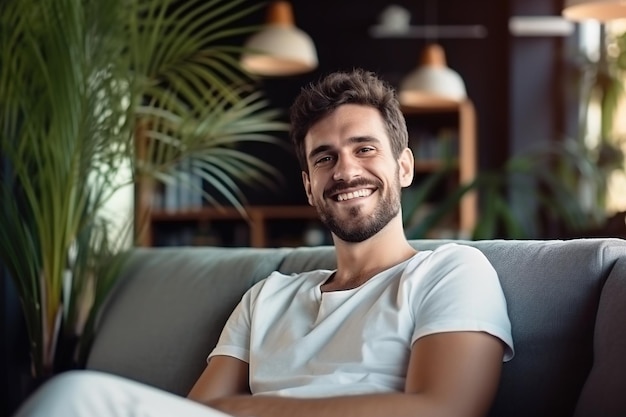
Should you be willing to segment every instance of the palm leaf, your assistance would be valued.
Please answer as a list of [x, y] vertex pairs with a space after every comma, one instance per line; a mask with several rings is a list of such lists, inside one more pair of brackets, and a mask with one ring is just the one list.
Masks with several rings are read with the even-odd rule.
[[[252, 80], [238, 67], [237, 54], [240, 48], [228, 40], [255, 29], [246, 25], [236, 26], [237, 21], [260, 6], [247, 4], [246, 0], [195, 2], [167, 0], [4, 0], [0, 5], [0, 152], [10, 170], [0, 185], [0, 195], [4, 206], [0, 218], [0, 257], [16, 283], [26, 319], [35, 373], [41, 375], [54, 371], [56, 339], [84, 334], [83, 353], [95, 324], [93, 317], [114, 281], [115, 270], [104, 271], [101, 262], [110, 261], [120, 249], [109, 244], [120, 237], [111, 236], [101, 211], [116, 190], [146, 175], [161, 179], [171, 178], [180, 162], [189, 158], [230, 204], [241, 206], [243, 198], [240, 183], [271, 185], [279, 173], [272, 167], [238, 149], [243, 142], [282, 144], [271, 133], [286, 130], [286, 124], [275, 121], [279, 116], [257, 92]], [[147, 140], [149, 151], [145, 156], [135, 154], [139, 139]], [[132, 172], [119, 179], [120, 169], [129, 164]], [[88, 298], [86, 326], [81, 303]], [[208, 201], [218, 202], [216, 196], [204, 195]], [[57, 329], [59, 317], [63, 317], [61, 334]], [[142, 132], [148, 136], [136, 138]]]

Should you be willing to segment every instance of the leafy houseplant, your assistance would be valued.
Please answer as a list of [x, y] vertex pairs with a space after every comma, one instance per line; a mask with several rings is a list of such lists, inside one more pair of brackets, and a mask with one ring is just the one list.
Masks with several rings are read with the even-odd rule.
[[597, 185], [604, 183], [603, 167], [597, 165], [583, 145], [571, 138], [562, 141], [544, 144], [519, 155], [510, 158], [501, 169], [481, 171], [471, 182], [461, 184], [436, 204], [431, 211], [417, 222], [411, 222], [412, 214], [422, 206], [428, 203], [429, 198], [443, 179], [455, 168], [454, 164], [446, 164], [438, 171], [432, 174], [412, 192], [403, 198], [403, 210], [406, 236], [415, 239], [424, 238], [458, 207], [461, 200], [469, 192], [474, 191], [480, 194], [480, 214], [470, 239], [512, 238], [516, 239], [558, 237], [550, 235], [545, 226], [546, 222], [557, 223], [562, 230], [556, 232], [579, 233], [598, 226], [600, 221], [595, 213], [588, 211], [579, 197], [577, 179], [582, 178]]
[[[415, 211], [425, 204], [442, 179], [454, 168], [453, 164], [445, 165], [440, 171], [433, 174], [403, 200], [405, 231], [410, 238], [424, 238], [458, 207], [459, 201], [470, 191], [478, 192], [481, 204], [478, 221], [473, 231], [471, 239], [508, 238], [553, 238], [577, 236], [600, 232], [606, 228], [607, 218], [606, 195], [609, 175], [617, 171], [626, 172], [626, 158], [622, 150], [623, 140], [612, 136], [618, 102], [624, 91], [624, 78], [626, 74], [626, 32], [609, 37], [603, 34], [598, 62], [583, 57], [576, 66], [576, 87], [581, 103], [578, 138], [567, 138], [543, 143], [527, 152], [512, 157], [499, 169], [480, 172], [470, 183], [462, 184], [434, 207], [432, 211], [417, 222], [410, 221]], [[590, 145], [585, 136], [589, 134], [587, 122], [589, 110], [596, 102], [600, 112], [600, 122], [597, 144]]]
[[[76, 364], [76, 350], [84, 354], [88, 346], [96, 315], [123, 259], [119, 236], [113, 235], [101, 208], [118, 189], [145, 177], [166, 181], [177, 175], [175, 168], [184, 160], [190, 161], [192, 169], [230, 202], [241, 207], [240, 182], [271, 184], [279, 175], [272, 167], [238, 149], [240, 142], [280, 143], [269, 133], [287, 128], [256, 90], [252, 81], [240, 68], [237, 59], [240, 50], [232, 40], [255, 29], [241, 20], [260, 5], [246, 5], [246, 0], [210, 0], [206, 2], [165, 0], [5, 0], [0, 6], [0, 157], [5, 168], [0, 187], [0, 261], [6, 266], [18, 292], [28, 332], [33, 375], [39, 378]], [[130, 173], [119, 178], [126, 165]], [[140, 140], [143, 152], [136, 152]]]

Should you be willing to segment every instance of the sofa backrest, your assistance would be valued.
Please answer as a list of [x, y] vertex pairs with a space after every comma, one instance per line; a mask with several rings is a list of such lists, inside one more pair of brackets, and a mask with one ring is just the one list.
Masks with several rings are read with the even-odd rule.
[[97, 331], [87, 362], [87, 368], [104, 371], [123, 376], [182, 395], [187, 393], [206, 365], [206, 357], [216, 343], [225, 322], [244, 292], [255, 283], [277, 269], [285, 255], [279, 250], [232, 249], [218, 248], [136, 248], [133, 252], [102, 312]]
[[[500, 389], [490, 416], [572, 416], [594, 360], [594, 328], [600, 300], [604, 302], [603, 309], [611, 310], [602, 315], [604, 342], [595, 348], [605, 354], [596, 361], [604, 364], [587, 386], [581, 405], [589, 403], [588, 410], [594, 409], [593, 413], [578, 411], [579, 416], [626, 416], [626, 398], [622, 393], [611, 396], [600, 395], [606, 390], [626, 391], [626, 314], [626, 296], [622, 293], [626, 287], [626, 276], [621, 270], [626, 264], [626, 241], [614, 239], [583, 239], [566, 241], [479, 241], [463, 243], [479, 248], [488, 258], [498, 273], [507, 300], [516, 352], [515, 359], [504, 364]], [[318, 267], [333, 268], [327, 248], [299, 249], [288, 254], [281, 268], [282, 272], [289, 273]], [[416, 249], [430, 249], [448, 242], [439, 240], [411, 241]], [[614, 409], [622, 412], [609, 414], [600, 412], [603, 408], [609, 412]], [[611, 292], [602, 291], [610, 281]], [[617, 373], [611, 365], [622, 370]], [[622, 314], [615, 316], [619, 307]], [[606, 397], [604, 401], [596, 400]]]
[[[499, 275], [506, 298], [511, 319], [516, 355], [513, 360], [504, 364], [501, 385], [490, 416], [609, 416], [626, 415], [626, 397], [620, 393], [626, 386], [626, 242], [618, 239], [581, 239], [568, 241], [505, 241], [501, 240], [462, 242], [480, 249], [493, 264]], [[335, 262], [332, 247], [290, 249], [158, 248], [136, 249], [101, 318], [98, 332], [88, 362], [88, 367], [123, 375], [183, 395], [187, 392], [204, 367], [206, 356], [215, 344], [225, 321], [245, 290], [274, 270], [289, 273], [320, 268], [334, 268]], [[410, 241], [419, 250], [431, 249], [446, 242], [438, 240]]]

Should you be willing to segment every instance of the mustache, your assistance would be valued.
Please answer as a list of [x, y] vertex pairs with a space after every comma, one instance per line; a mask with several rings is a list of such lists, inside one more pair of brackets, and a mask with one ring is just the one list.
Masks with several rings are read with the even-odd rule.
[[353, 188], [372, 186], [378, 188], [382, 187], [382, 183], [378, 180], [371, 180], [364, 178], [360, 178], [349, 182], [338, 182], [333, 184], [327, 188], [324, 192], [324, 196], [327, 197], [330, 195], [336, 194], [348, 189]]

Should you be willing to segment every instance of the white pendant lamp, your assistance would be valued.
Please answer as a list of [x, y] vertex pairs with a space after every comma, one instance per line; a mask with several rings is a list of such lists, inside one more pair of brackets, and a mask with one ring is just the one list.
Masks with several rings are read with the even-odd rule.
[[241, 64], [248, 72], [259, 75], [272, 76], [282, 76], [299, 74], [308, 72], [317, 68], [318, 60], [315, 46], [310, 36], [295, 26], [291, 4], [286, 1], [276, 1], [270, 4], [268, 11], [267, 23], [264, 28], [247, 40], [245, 47], [249, 50], [242, 55]]
[[565, 0], [564, 7], [562, 14], [565, 18], [576, 21], [591, 19], [603, 22], [621, 18], [626, 18], [626, 0]]
[[459, 74], [448, 67], [446, 63], [445, 53], [440, 44], [432, 43], [426, 46], [421, 57], [421, 65], [415, 70], [407, 75], [401, 83], [400, 87], [399, 98], [401, 105], [408, 107], [439, 106], [448, 106], [463, 101], [467, 96], [465, 85]]

